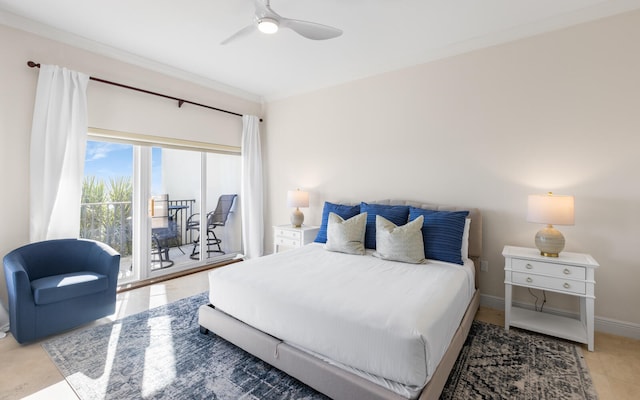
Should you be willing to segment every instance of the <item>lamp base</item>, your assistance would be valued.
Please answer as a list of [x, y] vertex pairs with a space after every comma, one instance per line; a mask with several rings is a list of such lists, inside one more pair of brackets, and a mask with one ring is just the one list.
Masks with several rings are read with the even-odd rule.
[[301, 227], [304, 221], [304, 214], [298, 209], [300, 208], [296, 208], [291, 215], [291, 216], [290, 220], [293, 227]]
[[535, 240], [536, 247], [540, 250], [540, 255], [548, 257], [558, 257], [560, 252], [564, 249], [565, 243], [565, 239], [561, 232], [556, 229], [551, 225], [548, 225], [536, 233]]

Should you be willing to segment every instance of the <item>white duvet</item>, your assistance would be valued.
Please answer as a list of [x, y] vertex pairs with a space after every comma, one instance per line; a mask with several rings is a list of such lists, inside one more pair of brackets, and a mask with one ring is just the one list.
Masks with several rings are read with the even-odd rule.
[[443, 356], [474, 293], [474, 271], [472, 262], [468, 259], [464, 266], [433, 261], [417, 265], [382, 260], [368, 254], [363, 256], [342, 254], [328, 251], [320, 244], [311, 244], [302, 248], [230, 265], [209, 272], [210, 301], [216, 308], [260, 330], [298, 347], [372, 375], [418, 389], [426, 384]]

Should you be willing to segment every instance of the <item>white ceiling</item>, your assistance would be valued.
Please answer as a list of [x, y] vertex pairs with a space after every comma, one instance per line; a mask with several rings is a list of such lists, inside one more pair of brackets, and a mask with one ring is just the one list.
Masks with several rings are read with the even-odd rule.
[[544, 32], [630, 10], [640, 8], [640, 0], [316, 0], [272, 0], [271, 7], [282, 16], [315, 22], [340, 28], [345, 34], [335, 39], [320, 41], [306, 39], [289, 30], [281, 30], [275, 35], [253, 34], [223, 46], [219, 42], [253, 21], [254, 0], [0, 0], [0, 23], [29, 31], [156, 70], [192, 80], [253, 99], [272, 100], [321, 88]]

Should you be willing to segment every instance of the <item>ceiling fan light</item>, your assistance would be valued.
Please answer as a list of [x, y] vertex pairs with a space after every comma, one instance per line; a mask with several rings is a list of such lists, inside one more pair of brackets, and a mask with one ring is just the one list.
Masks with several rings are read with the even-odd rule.
[[261, 19], [258, 22], [258, 29], [263, 33], [268, 34], [272, 34], [277, 32], [278, 30], [278, 22], [274, 19], [266, 17]]

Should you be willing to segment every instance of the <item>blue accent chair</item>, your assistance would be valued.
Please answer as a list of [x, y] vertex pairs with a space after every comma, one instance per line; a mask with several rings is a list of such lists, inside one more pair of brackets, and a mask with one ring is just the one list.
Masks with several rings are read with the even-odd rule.
[[10, 330], [19, 343], [31, 342], [46, 336], [58, 333], [115, 313], [117, 279], [119, 270], [120, 255], [108, 245], [96, 241], [84, 239], [59, 239], [32, 243], [13, 250], [4, 257], [4, 268], [9, 302]]

